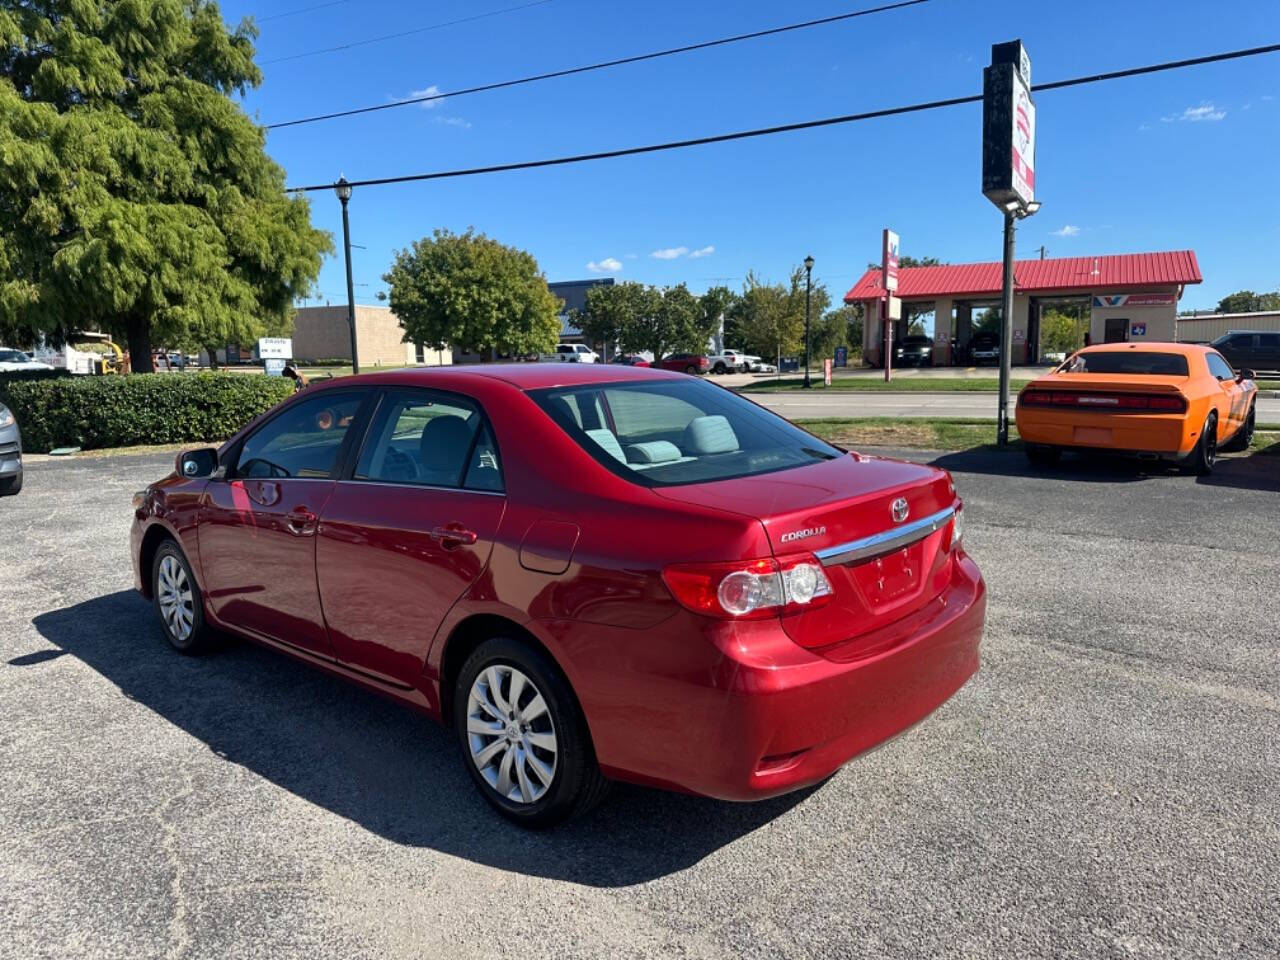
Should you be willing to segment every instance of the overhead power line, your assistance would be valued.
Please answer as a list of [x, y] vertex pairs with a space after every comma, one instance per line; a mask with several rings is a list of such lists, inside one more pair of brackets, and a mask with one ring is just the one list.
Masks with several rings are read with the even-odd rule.
[[[571, 164], [693, 147], [913, 113], [979, 102], [983, 99], [981, 93], [858, 113], [675, 141], [553, 158], [418, 174], [350, 181], [351, 188], [453, 178]], [[1280, 43], [1232, 51], [1050, 82], [1035, 86], [1032, 92], [1039, 93], [1071, 87], [1280, 52]], [[288, 192], [310, 192], [333, 189], [334, 183], [288, 188]]]
[[257, 23], [262, 23], [335, 6], [344, 4], [350, 2], [350, 0], [329, 0], [329, 2], [322, 3], [269, 15], [254, 18]]
[[277, 64], [351, 49], [441, 29], [523, 10], [553, 2], [553, 0], [532, 0], [530, 2], [399, 32], [350, 42], [331, 47], [302, 52], [283, 57], [261, 61], [261, 65]]
[[402, 107], [453, 97], [457, 97], [559, 78], [706, 49], [849, 20], [927, 3], [932, 0], [900, 0], [892, 3], [812, 20], [631, 56], [509, 80], [488, 83], [449, 92], [438, 93], [265, 125], [267, 130], [278, 129]]

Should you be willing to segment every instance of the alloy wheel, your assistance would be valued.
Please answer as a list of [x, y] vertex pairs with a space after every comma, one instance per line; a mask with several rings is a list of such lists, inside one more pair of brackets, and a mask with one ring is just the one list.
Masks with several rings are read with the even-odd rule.
[[166, 555], [161, 559], [157, 581], [157, 593], [160, 612], [172, 636], [180, 642], [190, 638], [194, 624], [194, 600], [192, 588], [185, 569], [176, 556]]
[[559, 748], [554, 724], [544, 697], [530, 678], [509, 664], [493, 664], [476, 675], [469, 694], [466, 719], [468, 743], [472, 761], [491, 788], [503, 799], [517, 804], [531, 804], [541, 799], [553, 783], [557, 769]]

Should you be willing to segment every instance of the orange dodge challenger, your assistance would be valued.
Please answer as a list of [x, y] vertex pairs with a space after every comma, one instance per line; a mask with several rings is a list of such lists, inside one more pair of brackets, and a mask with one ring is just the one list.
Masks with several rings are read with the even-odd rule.
[[1208, 346], [1170, 343], [1122, 343], [1086, 347], [1071, 356], [1053, 372], [1025, 386], [1018, 398], [1015, 423], [1033, 465], [1054, 464], [1064, 449], [1097, 450], [1179, 462], [1201, 475], [1211, 472], [1218, 450], [1246, 450], [1254, 433], [1256, 388], [1253, 370], [1234, 371], [1220, 353]]

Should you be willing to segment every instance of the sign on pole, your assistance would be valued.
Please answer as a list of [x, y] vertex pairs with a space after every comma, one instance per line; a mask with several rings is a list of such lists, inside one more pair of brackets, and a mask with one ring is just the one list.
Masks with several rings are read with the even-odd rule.
[[824, 381], [826, 386], [831, 386], [832, 382], [832, 376], [833, 360], [830, 358], [824, 358]]
[[287, 360], [293, 358], [292, 343], [291, 338], [273, 337], [259, 338], [258, 345], [258, 356], [260, 360], [277, 359]]
[[267, 358], [263, 361], [265, 374], [269, 376], [282, 376], [286, 364], [286, 360], [282, 358]]
[[899, 235], [886, 228], [883, 233], [882, 261], [884, 290], [891, 292], [896, 292], [898, 288], [899, 272]]
[[1031, 98], [1031, 76], [1029, 56], [1019, 40], [993, 45], [991, 65], [984, 69], [982, 189], [985, 196], [1000, 208], [1015, 200], [1025, 206], [1035, 199], [1035, 105]]

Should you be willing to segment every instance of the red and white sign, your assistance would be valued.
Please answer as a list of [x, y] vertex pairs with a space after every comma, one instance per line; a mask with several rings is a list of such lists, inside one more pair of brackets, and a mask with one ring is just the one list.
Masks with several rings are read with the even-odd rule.
[[1012, 188], [1024, 203], [1029, 203], [1034, 199], [1035, 169], [1035, 107], [1031, 100], [1028, 88], [1021, 75], [1015, 73], [1013, 81], [1014, 88], [1012, 117], [1013, 123], [1012, 150]]
[[831, 386], [832, 382], [833, 359], [827, 357], [824, 361], [824, 381], [826, 386]]
[[897, 291], [899, 275], [899, 235], [886, 228], [883, 232], [882, 265], [885, 290], [892, 292]]
[[1095, 295], [1093, 299], [1093, 306], [1097, 307], [1112, 308], [1136, 306], [1175, 305], [1177, 297], [1175, 293], [1169, 293], [1155, 293], [1120, 295]]

